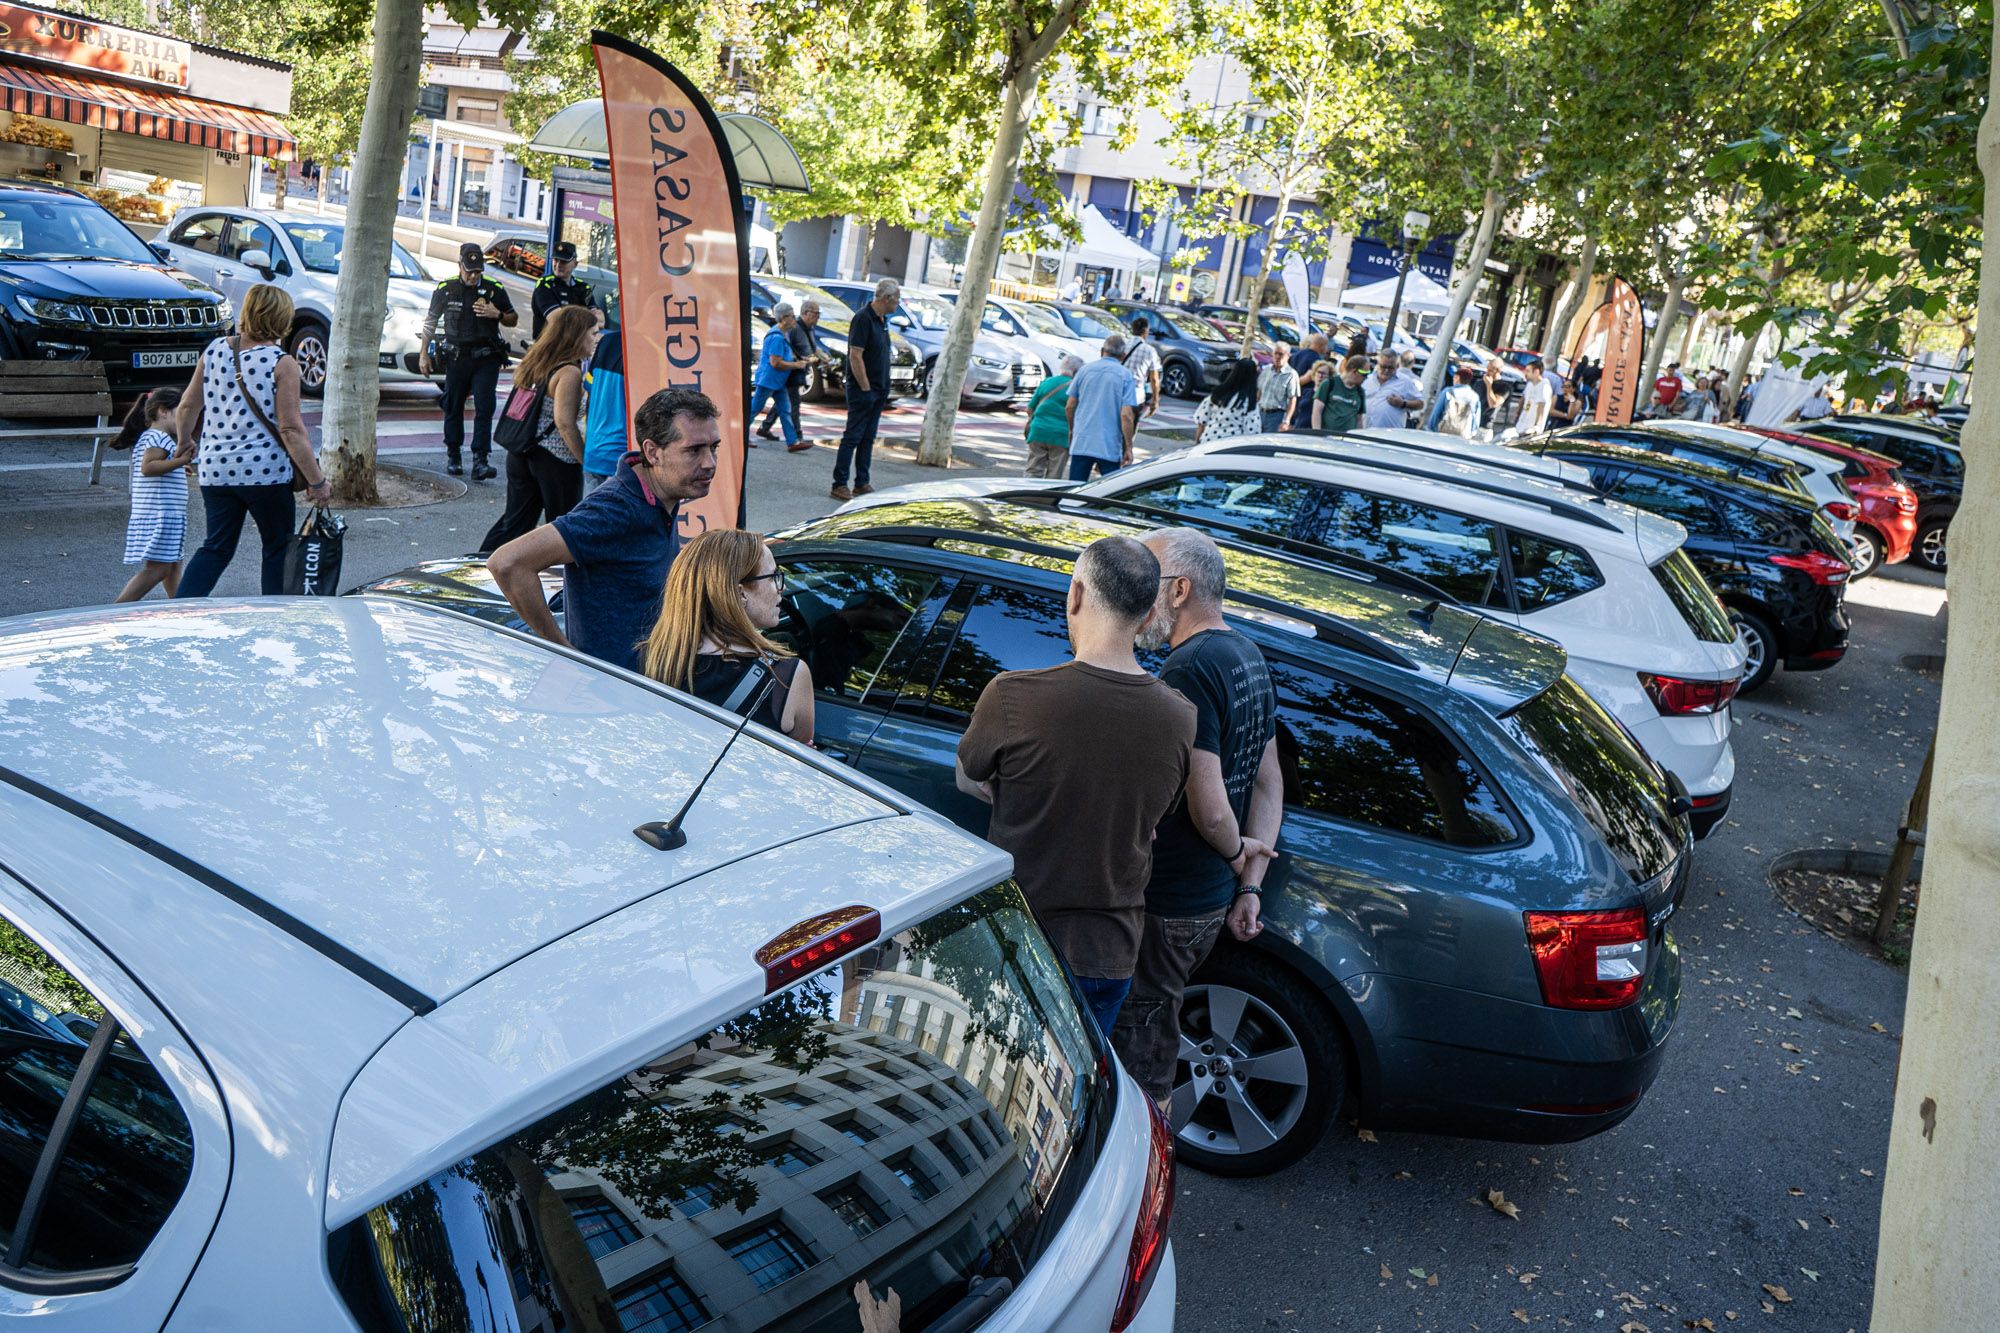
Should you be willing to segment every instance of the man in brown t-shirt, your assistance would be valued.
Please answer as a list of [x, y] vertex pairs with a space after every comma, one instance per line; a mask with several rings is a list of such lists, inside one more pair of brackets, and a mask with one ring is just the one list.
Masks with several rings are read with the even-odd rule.
[[957, 785], [994, 806], [988, 837], [1015, 858], [1016, 875], [1040, 924], [1070, 969], [1107, 1038], [1131, 984], [1139, 949], [1155, 829], [1179, 797], [1188, 778], [1196, 714], [1188, 700], [1138, 665], [1133, 642], [1153, 612], [1160, 576], [1157, 558], [1132, 537], [1106, 537], [1086, 548], [1078, 558], [1067, 599], [1067, 620], [1075, 660], [1054, 668], [1000, 674], [985, 687], [958, 750]]

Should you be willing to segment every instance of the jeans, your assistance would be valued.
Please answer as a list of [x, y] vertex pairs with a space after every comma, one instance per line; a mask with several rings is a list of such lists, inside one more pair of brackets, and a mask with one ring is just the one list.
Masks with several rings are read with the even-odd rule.
[[262, 543], [261, 592], [265, 595], [283, 594], [285, 555], [296, 524], [296, 507], [289, 481], [277, 485], [201, 486], [207, 525], [207, 536], [186, 567], [176, 597], [185, 598], [207, 596], [233, 559], [238, 545], [246, 515], [254, 521]]
[[847, 418], [837, 453], [832, 480], [835, 486], [846, 486], [851, 466], [854, 483], [858, 486], [870, 485], [872, 452], [879, 427], [880, 417], [886, 402], [886, 391], [879, 389], [865, 394], [850, 388], [847, 398]]
[[[786, 392], [790, 401], [793, 419], [802, 424], [801, 404], [804, 385], [804, 379], [802, 373], [794, 372], [787, 386]], [[778, 419], [779, 408], [774, 400], [758, 430], [768, 436]]]
[[443, 388], [444, 440], [449, 461], [460, 462], [464, 435], [464, 408], [468, 395], [472, 400], [474, 419], [471, 452], [475, 460], [485, 460], [489, 454], [492, 420], [495, 412], [498, 377], [504, 358], [498, 355], [471, 357], [462, 355], [454, 358], [446, 369]]
[[1068, 479], [1073, 482], [1082, 482], [1090, 479], [1094, 466], [1100, 476], [1108, 476], [1117, 471], [1122, 465], [1120, 460], [1087, 457], [1078, 455], [1071, 451], [1068, 472]]
[[545, 516], [550, 521], [567, 513], [581, 498], [583, 473], [579, 463], [560, 459], [538, 443], [518, 452], [508, 451], [506, 467], [507, 495], [503, 512], [482, 540], [479, 551], [490, 552], [537, 527]]
[[775, 387], [759, 385], [754, 387], [748, 414], [753, 421], [763, 409], [768, 399], [771, 412], [777, 417], [782, 426], [784, 442], [788, 447], [800, 441], [800, 433], [789, 388], [781, 386]]
[[1286, 413], [1284, 409], [1262, 408], [1260, 412], [1261, 420], [1261, 432], [1266, 433], [1273, 433], [1278, 431], [1280, 426], [1284, 421]]
[[610, 480], [612, 474], [593, 472], [586, 469], [582, 472], [582, 492], [586, 495]]
[[1079, 976], [1073, 978], [1105, 1038], [1110, 1040], [1119, 1011], [1132, 986], [1132, 978], [1108, 979]]
[[1168, 918], [1146, 913], [1137, 964], [1129, 995], [1120, 1011], [1113, 1034], [1113, 1046], [1121, 1062], [1147, 1094], [1163, 1104], [1171, 1097], [1178, 1058], [1182, 997], [1189, 977], [1207, 957], [1222, 930], [1226, 908], [1194, 917]]

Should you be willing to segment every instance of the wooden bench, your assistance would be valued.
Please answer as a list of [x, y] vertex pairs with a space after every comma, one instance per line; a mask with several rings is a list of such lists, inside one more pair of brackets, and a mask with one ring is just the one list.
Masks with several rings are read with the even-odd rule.
[[[54, 361], [0, 360], [0, 441], [15, 439], [87, 438], [94, 440], [89, 484], [99, 485], [106, 439], [119, 434], [121, 426], [111, 420], [112, 398], [103, 363], [94, 361]], [[47, 421], [94, 417], [93, 426], [40, 427], [18, 425], [24, 421]]]

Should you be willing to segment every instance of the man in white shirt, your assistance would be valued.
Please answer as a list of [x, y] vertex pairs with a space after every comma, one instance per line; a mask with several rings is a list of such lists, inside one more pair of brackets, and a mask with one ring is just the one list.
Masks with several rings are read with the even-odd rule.
[[1061, 299], [1068, 302], [1076, 302], [1080, 300], [1082, 291], [1081, 281], [1077, 276], [1073, 275], [1060, 291]]
[[1793, 411], [1788, 420], [1813, 421], [1822, 419], [1830, 415], [1832, 410], [1825, 383], [1816, 385], [1812, 395]]
[[1531, 360], [1523, 368], [1526, 381], [1517, 428], [1521, 435], [1537, 434], [1546, 429], [1549, 411], [1554, 399], [1553, 388], [1545, 375], [1543, 364], [1538, 360]]
[[1397, 428], [1406, 426], [1409, 412], [1423, 406], [1421, 386], [1416, 377], [1402, 368], [1400, 355], [1386, 350], [1377, 357], [1377, 370], [1364, 381], [1365, 423], [1369, 428]]
[[1483, 394], [1477, 385], [1481, 375], [1475, 367], [1463, 366], [1458, 369], [1457, 383], [1442, 393], [1443, 408], [1438, 417], [1437, 431], [1470, 439], [1475, 438], [1481, 416]]
[[1139, 411], [1141, 417], [1152, 415], [1159, 409], [1159, 385], [1162, 367], [1159, 353], [1152, 345], [1148, 318], [1142, 314], [1132, 319], [1131, 328], [1133, 343], [1125, 358], [1125, 367], [1138, 385], [1142, 400]]

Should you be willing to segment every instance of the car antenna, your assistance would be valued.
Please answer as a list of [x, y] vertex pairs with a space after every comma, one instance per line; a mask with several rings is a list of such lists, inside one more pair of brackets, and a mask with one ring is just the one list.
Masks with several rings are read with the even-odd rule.
[[635, 836], [657, 850], [670, 851], [683, 847], [688, 839], [681, 825], [724, 758], [762, 704], [776, 682], [776, 675], [772, 673], [755, 693], [748, 706], [744, 708], [742, 717], [680, 808], [667, 821], [653, 821], [641, 825], [632, 830]]

